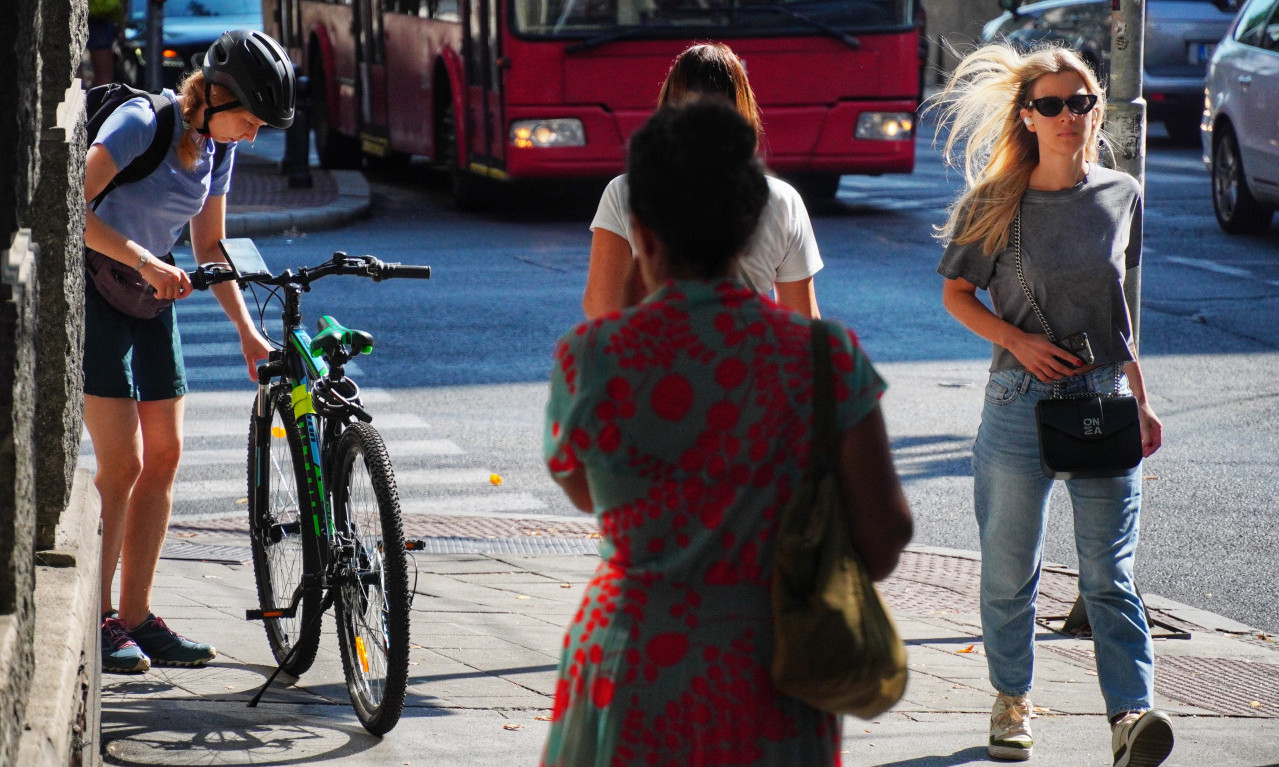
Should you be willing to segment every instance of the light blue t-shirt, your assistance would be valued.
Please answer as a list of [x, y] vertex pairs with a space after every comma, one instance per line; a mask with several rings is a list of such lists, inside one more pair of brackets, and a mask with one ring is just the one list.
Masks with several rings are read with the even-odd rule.
[[[193, 169], [185, 169], [178, 158], [176, 149], [180, 140], [187, 140], [179, 110], [169, 149], [162, 164], [147, 177], [135, 183], [123, 184], [112, 191], [95, 210], [106, 223], [158, 256], [168, 253], [174, 246], [188, 221], [202, 209], [207, 197], [225, 195], [229, 192], [236, 142], [228, 142], [226, 154], [216, 171], [213, 167], [215, 142], [207, 141], [203, 152], [197, 152], [198, 159]], [[157, 129], [157, 116], [145, 99], [137, 98], [121, 104], [102, 125], [94, 142], [104, 146], [120, 171], [146, 151]], [[166, 89], [163, 94], [176, 103], [176, 94]]]

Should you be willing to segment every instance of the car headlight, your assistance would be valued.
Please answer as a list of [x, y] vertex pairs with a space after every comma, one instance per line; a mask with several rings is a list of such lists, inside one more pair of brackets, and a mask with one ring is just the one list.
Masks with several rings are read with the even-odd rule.
[[863, 140], [908, 140], [913, 138], [914, 114], [909, 112], [865, 112], [859, 116], [854, 134], [856, 139]]
[[564, 118], [562, 119], [534, 120], [519, 120], [512, 123], [510, 131], [510, 139], [513, 146], [520, 148], [553, 147], [584, 146], [586, 142], [583, 124], [579, 119]]

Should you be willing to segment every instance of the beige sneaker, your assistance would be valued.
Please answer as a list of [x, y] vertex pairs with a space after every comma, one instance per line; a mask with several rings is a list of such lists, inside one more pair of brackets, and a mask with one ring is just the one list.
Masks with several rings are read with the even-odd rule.
[[1112, 750], [1114, 754], [1114, 767], [1158, 767], [1172, 751], [1174, 741], [1170, 718], [1162, 712], [1152, 709], [1144, 712], [1128, 712], [1112, 725]]
[[1031, 758], [1033, 742], [1030, 726], [1032, 708], [1029, 696], [1013, 697], [998, 694], [992, 709], [988, 754], [993, 758], [1022, 761]]

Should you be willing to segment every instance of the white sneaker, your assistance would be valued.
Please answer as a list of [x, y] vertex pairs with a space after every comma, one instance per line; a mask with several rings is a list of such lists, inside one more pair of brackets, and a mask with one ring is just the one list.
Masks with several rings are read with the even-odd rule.
[[1127, 712], [1112, 727], [1112, 748], [1114, 755], [1114, 767], [1158, 767], [1172, 751], [1174, 742], [1170, 718], [1162, 712], [1152, 709], [1144, 712]]
[[992, 709], [988, 754], [993, 758], [1022, 761], [1031, 758], [1033, 742], [1030, 726], [1032, 708], [1029, 696], [1013, 697], [998, 694]]

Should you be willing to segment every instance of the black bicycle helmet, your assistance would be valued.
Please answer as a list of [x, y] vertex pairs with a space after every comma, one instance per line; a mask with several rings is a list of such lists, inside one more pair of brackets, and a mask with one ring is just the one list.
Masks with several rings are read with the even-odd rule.
[[226, 31], [209, 47], [201, 66], [206, 82], [206, 100], [212, 84], [224, 85], [235, 95], [236, 101], [206, 108], [204, 125], [200, 132], [207, 135], [209, 117], [218, 112], [242, 106], [270, 126], [282, 129], [290, 126], [294, 118], [296, 79], [294, 67], [284, 49], [269, 36], [254, 30]]

